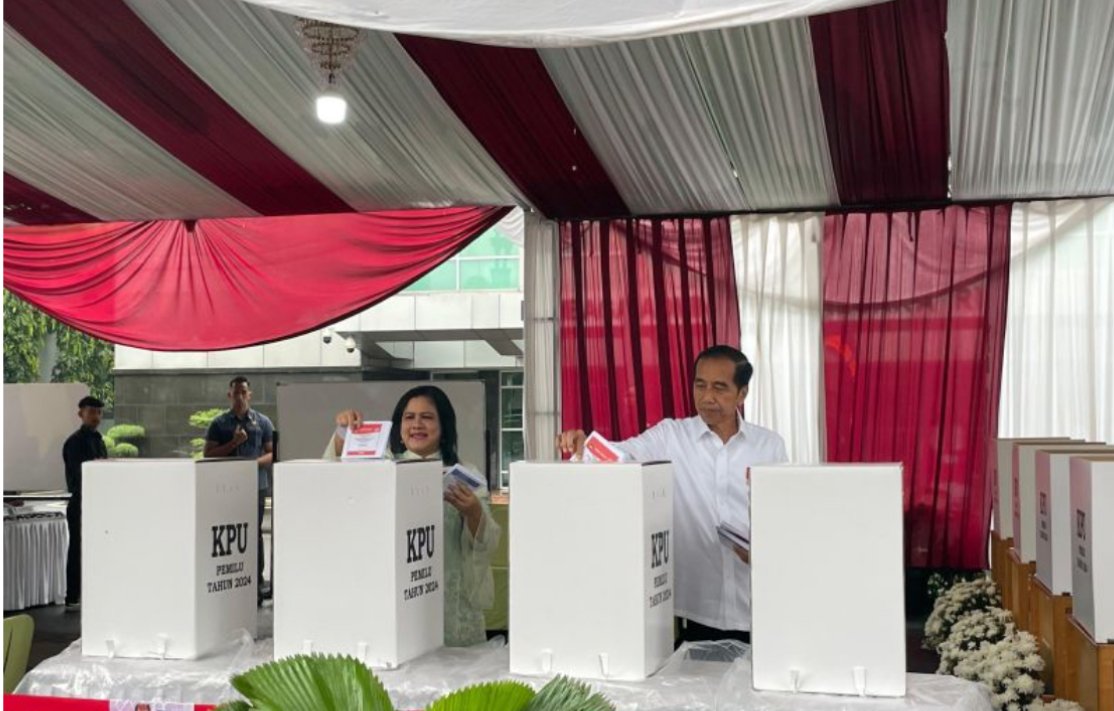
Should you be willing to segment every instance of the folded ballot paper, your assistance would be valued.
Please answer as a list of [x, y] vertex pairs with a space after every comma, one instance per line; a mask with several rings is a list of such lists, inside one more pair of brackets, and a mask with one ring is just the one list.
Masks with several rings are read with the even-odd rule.
[[341, 460], [381, 459], [386, 456], [392, 424], [390, 421], [371, 421], [362, 423], [358, 426], [350, 429], [345, 433], [343, 450], [341, 456]]
[[457, 464], [447, 470], [446, 487], [453, 481], [458, 481], [473, 489], [478, 489], [485, 483], [477, 475], [461, 465]]
[[594, 431], [586, 439], [581, 462], [588, 462], [607, 463], [624, 462], [631, 460], [628, 456], [605, 438]]
[[725, 545], [732, 546], [737, 546], [749, 551], [751, 546], [749, 538], [729, 524], [720, 522], [716, 529], [721, 540]]

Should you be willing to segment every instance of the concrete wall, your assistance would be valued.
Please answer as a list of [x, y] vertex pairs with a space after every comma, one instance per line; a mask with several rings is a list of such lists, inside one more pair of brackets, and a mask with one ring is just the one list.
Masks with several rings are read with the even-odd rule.
[[[347, 353], [342, 339], [334, 338], [330, 344], [324, 343], [319, 330], [304, 335], [260, 346], [209, 352], [159, 352], [123, 346], [115, 346], [115, 369], [118, 373], [126, 371], [178, 370], [187, 369], [215, 369], [288, 370], [298, 368], [360, 368], [361, 356], [359, 352]], [[355, 317], [340, 323], [355, 325]]]
[[[522, 357], [500, 355], [483, 337], [514, 332], [520, 340], [523, 327], [522, 310], [523, 292], [450, 292], [423, 294], [399, 294], [365, 311], [332, 325], [335, 333], [364, 333], [378, 341], [387, 351], [413, 369], [432, 370], [461, 369], [513, 369], [522, 367]], [[115, 368], [117, 372], [170, 370], [235, 369], [262, 371], [304, 368], [359, 368], [362, 360], [360, 352], [347, 353], [342, 335], [334, 336], [330, 344], [324, 344], [321, 329], [300, 336], [260, 346], [209, 352], [160, 352], [122, 346], [115, 347]], [[445, 334], [444, 338], [434, 338], [439, 333]], [[453, 336], [454, 331], [468, 334]]]

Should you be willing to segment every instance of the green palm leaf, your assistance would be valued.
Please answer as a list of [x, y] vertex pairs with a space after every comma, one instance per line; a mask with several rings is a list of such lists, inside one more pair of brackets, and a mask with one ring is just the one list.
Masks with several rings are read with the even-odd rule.
[[234, 711], [249, 708], [259, 711], [394, 711], [390, 698], [383, 686], [364, 664], [351, 657], [312, 655], [298, 655], [259, 666], [233, 678], [231, 685], [251, 703]]
[[558, 676], [545, 685], [524, 711], [615, 711], [615, 707], [605, 698], [601, 695], [592, 691], [591, 687], [584, 683], [562, 676]]
[[426, 709], [429, 711], [523, 711], [535, 695], [534, 691], [528, 686], [519, 682], [509, 681], [500, 681], [481, 684], [464, 688], [439, 699]]

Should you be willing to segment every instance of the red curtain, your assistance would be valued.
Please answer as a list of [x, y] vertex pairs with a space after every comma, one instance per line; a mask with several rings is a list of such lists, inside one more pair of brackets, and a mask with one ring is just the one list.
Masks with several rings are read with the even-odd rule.
[[818, 86], [839, 195], [842, 205], [947, 199], [948, 191], [949, 113], [949, 73], [946, 40], [947, 0], [900, 0], [809, 17]]
[[485, 207], [187, 221], [116, 222], [48, 227], [4, 227], [4, 285], [8, 290], [69, 326], [114, 343], [156, 350], [217, 350], [258, 344], [298, 335], [352, 314], [394, 294], [447, 259], [504, 216], [508, 209]]
[[989, 439], [996, 435], [1008, 281], [1010, 205], [949, 208], [922, 211], [838, 214], [825, 217], [823, 315], [827, 448], [829, 462], [900, 462], [904, 464], [906, 560], [911, 567], [985, 568], [991, 501], [987, 468]]
[[608, 438], [621, 439], [638, 433], [662, 419], [692, 415], [691, 372], [696, 354], [715, 342], [738, 346], [740, 334], [729, 222], [726, 217], [706, 219], [639, 219], [561, 223], [561, 354], [563, 422], [566, 428], [596, 429]]

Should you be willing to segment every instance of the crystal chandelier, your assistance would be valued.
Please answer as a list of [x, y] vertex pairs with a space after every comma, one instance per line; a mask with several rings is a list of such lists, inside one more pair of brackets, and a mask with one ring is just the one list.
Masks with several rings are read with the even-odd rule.
[[359, 29], [301, 17], [295, 19], [295, 28], [303, 46], [308, 52], [321, 74], [324, 87], [316, 100], [316, 112], [318, 120], [327, 124], [339, 124], [345, 122], [347, 111], [347, 103], [337, 85], [340, 72], [351, 60], [363, 31]]

